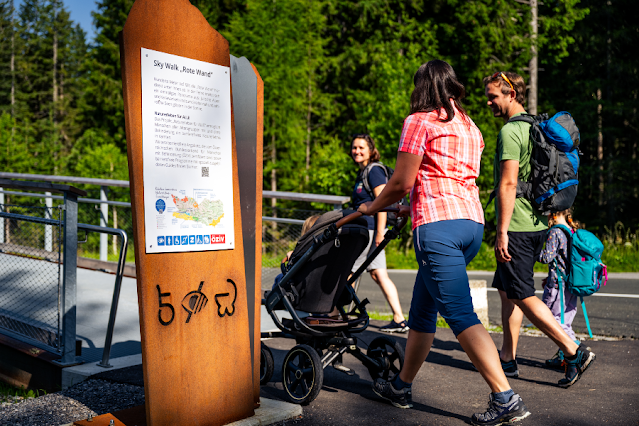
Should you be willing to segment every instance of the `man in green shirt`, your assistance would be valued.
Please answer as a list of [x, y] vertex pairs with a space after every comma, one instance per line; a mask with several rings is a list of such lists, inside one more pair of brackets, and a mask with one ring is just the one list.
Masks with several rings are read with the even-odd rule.
[[566, 377], [558, 382], [561, 387], [568, 387], [575, 383], [595, 358], [595, 354], [578, 345], [567, 335], [553, 316], [549, 308], [535, 295], [533, 267], [543, 247], [547, 228], [547, 219], [533, 208], [530, 201], [516, 196], [518, 178], [523, 181], [527, 181], [531, 173], [530, 161], [533, 145], [529, 136], [530, 124], [520, 121], [507, 123], [511, 117], [526, 113], [523, 106], [526, 85], [522, 77], [513, 72], [498, 72], [483, 81], [488, 102], [494, 116], [503, 118], [505, 124], [499, 133], [494, 163], [497, 223], [497, 232], [495, 244], [495, 255], [498, 262], [493, 284], [499, 291], [502, 303], [502, 323], [504, 335], [500, 358], [505, 374], [510, 377], [518, 377], [519, 373], [516, 360], [516, 351], [523, 314], [538, 328], [554, 341], [566, 355]]

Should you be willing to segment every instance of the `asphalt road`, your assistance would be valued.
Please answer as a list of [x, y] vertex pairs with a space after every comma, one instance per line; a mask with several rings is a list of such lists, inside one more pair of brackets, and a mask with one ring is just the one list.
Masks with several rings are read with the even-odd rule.
[[[612, 274], [609, 278], [607, 285], [594, 295], [585, 299], [588, 316], [593, 334], [631, 338], [639, 338], [639, 274]], [[413, 286], [417, 271], [395, 270], [389, 270], [389, 275], [397, 287], [402, 307], [405, 315], [409, 312]], [[371, 303], [368, 310], [383, 313], [391, 312], [381, 291], [368, 274], [364, 274], [358, 292], [360, 298], [368, 298]], [[494, 274], [490, 272], [474, 271], [469, 271], [469, 279], [487, 280], [488, 292], [489, 320], [491, 324], [501, 325], [500, 308], [500, 300], [497, 291], [490, 288]], [[578, 333], [588, 333], [582, 310], [579, 306], [577, 315], [573, 323], [573, 329]], [[546, 275], [537, 273], [535, 277], [537, 296], [541, 299], [541, 280]], [[523, 326], [531, 323], [525, 317]]]
[[[416, 425], [466, 425], [472, 413], [485, 411], [487, 405], [489, 388], [472, 366], [450, 329], [438, 328], [432, 349], [415, 380], [413, 387], [414, 408], [409, 410], [398, 409], [383, 401], [371, 391], [371, 379], [365, 367], [351, 355], [344, 355], [344, 364], [356, 373], [349, 377], [328, 366], [324, 371], [323, 386], [316, 400], [303, 407], [304, 414], [301, 419], [280, 423], [279, 426], [289, 426]], [[520, 394], [532, 415], [519, 423], [523, 426], [566, 426], [639, 425], [639, 370], [636, 366], [639, 340], [604, 341], [588, 341], [597, 356], [596, 361], [576, 384], [567, 389], [558, 388], [556, 383], [562, 376], [561, 372], [544, 368], [543, 361], [557, 350], [551, 339], [522, 335], [518, 347], [519, 378], [508, 380], [514, 391]], [[264, 342], [271, 350], [275, 359], [274, 375], [269, 383], [262, 387], [262, 397], [287, 400], [282, 384], [281, 373], [284, 356], [296, 343], [291, 339], [271, 339]], [[376, 328], [384, 322], [373, 320], [369, 329], [357, 336], [363, 348], [375, 338], [381, 335]], [[395, 339], [404, 347], [407, 335], [393, 335]], [[490, 334], [497, 346], [501, 345], [502, 334]]]

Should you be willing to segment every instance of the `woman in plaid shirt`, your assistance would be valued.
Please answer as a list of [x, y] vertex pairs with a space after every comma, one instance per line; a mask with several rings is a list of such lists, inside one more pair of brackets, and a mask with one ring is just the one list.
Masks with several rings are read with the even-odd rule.
[[487, 412], [473, 415], [471, 421], [477, 425], [491, 425], [520, 420], [530, 415], [519, 395], [513, 392], [502, 369], [497, 350], [494, 343], [474, 312], [466, 267], [478, 252], [482, 240], [484, 219], [476, 179], [479, 175], [480, 161], [484, 143], [480, 131], [459, 103], [466, 91], [449, 64], [440, 60], [433, 60], [421, 66], [414, 77], [415, 88], [411, 96], [411, 113], [405, 120], [399, 146], [395, 172], [382, 192], [374, 201], [363, 204], [358, 210], [368, 216], [399, 200], [410, 191], [411, 207], [400, 207], [400, 214], [411, 215], [416, 255], [419, 269], [414, 289], [408, 325], [410, 329], [406, 349], [405, 361], [401, 372], [391, 381], [377, 380], [373, 385], [374, 392], [399, 408], [411, 408], [411, 384], [429, 352], [434, 339], [438, 311], [445, 319], [465, 351], [492, 391]]

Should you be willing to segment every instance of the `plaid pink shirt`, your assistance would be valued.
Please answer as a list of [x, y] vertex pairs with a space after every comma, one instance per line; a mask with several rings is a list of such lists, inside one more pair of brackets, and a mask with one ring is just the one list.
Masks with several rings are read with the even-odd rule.
[[[481, 132], [470, 118], [466, 122], [455, 107], [455, 117], [449, 122], [445, 123], [438, 121], [437, 111], [412, 114], [405, 119], [398, 151], [418, 155], [423, 157], [410, 197], [412, 222], [413, 229], [421, 225], [444, 220], [468, 219], [484, 225], [484, 215], [479, 196], [479, 191], [475, 181], [479, 174], [481, 154], [485, 146]], [[447, 114], [442, 108], [441, 113], [444, 118]]]

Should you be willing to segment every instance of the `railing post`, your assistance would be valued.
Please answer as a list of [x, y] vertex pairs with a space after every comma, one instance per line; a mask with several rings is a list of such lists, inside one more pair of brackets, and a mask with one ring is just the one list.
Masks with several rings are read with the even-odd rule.
[[[100, 237], [100, 261], [108, 261], [108, 235], [101, 232]], [[108, 227], [108, 203], [100, 203], [100, 227]], [[107, 201], [107, 195], [108, 187], [104, 186], [100, 186], [100, 200]]]
[[[53, 252], [53, 229], [51, 225], [45, 225], [45, 236], [44, 240], [45, 250], [49, 252]], [[52, 197], [51, 199], [52, 193], [50, 192], [45, 192], [46, 197], [45, 200], [46, 211], [45, 214], [45, 218], [52, 219]]]
[[77, 236], [78, 226], [78, 212], [77, 195], [69, 191], [64, 191], [64, 236], [63, 267], [63, 279], [60, 312], [62, 316], [62, 338], [61, 342], [62, 356], [60, 362], [62, 364], [70, 364], [75, 363], [76, 327], [76, 297], [77, 263], [77, 254], [78, 240]]
[[[4, 233], [5, 229], [4, 222], [4, 218], [0, 218], [0, 244], [3, 244], [5, 241], [5, 235]], [[2, 207], [2, 211], [4, 211], [5, 198], [4, 195], [3, 188], [0, 188], [0, 204]]]

